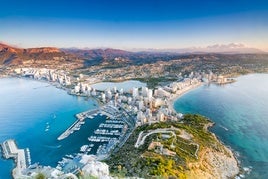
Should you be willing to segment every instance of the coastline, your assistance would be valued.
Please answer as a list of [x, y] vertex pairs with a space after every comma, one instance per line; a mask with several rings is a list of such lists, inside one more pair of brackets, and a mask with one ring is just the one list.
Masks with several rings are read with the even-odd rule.
[[[218, 142], [222, 145], [224, 149], [227, 153], [226, 156], [218, 152], [208, 152], [210, 153], [210, 157], [207, 157], [210, 162], [211, 160], [211, 165], [214, 165], [215, 160], [215, 156], [217, 159], [217, 157], [224, 158], [226, 161], [229, 160], [229, 162], [234, 164], [234, 168], [229, 168], [229, 172], [230, 171], [234, 172], [235, 176], [238, 176], [243, 173], [242, 166], [241, 168], [240, 162], [237, 157], [234, 150], [231, 147], [224, 144], [215, 133], [211, 132], [210, 129], [211, 128], [215, 125], [215, 122], [212, 121], [205, 126], [206, 130], [210, 132], [217, 142]], [[179, 90], [174, 94], [172, 94], [172, 95], [167, 102], [168, 108], [177, 113], [180, 113], [175, 110], [174, 105], [175, 101], [176, 101], [181, 97], [189, 92], [198, 88], [206, 84], [204, 82], [200, 82], [194, 85], [191, 85], [181, 90]], [[205, 179], [207, 177], [211, 177], [211, 175], [207, 175], [204, 173], [200, 172], [199, 174], [205, 175]], [[225, 176], [227, 176], [229, 174], [225, 171]], [[229, 158], [227, 158], [227, 155], [229, 155]], [[206, 152], [204, 153], [207, 153], [207, 149]], [[217, 166], [218, 167], [220, 168], [220, 166]], [[191, 173], [190, 171], [188, 174]], [[210, 159], [213, 158], [213, 160]], [[227, 168], [224, 169], [226, 170]], [[216, 167], [216, 163], [215, 166]]]
[[168, 108], [174, 112], [178, 113], [174, 108], [174, 104], [176, 100], [177, 100], [181, 97], [189, 92], [202, 86], [206, 83], [203, 82], [198, 82], [197, 84], [191, 85], [181, 90], [176, 91], [176, 93], [171, 95], [168, 100], [167, 102]]
[[219, 145], [219, 148], [215, 148], [210, 146], [206, 146], [201, 149], [199, 153], [199, 160], [196, 162], [190, 162], [188, 165], [190, 169], [190, 170], [186, 172], [188, 177], [191, 178], [199, 178], [203, 179], [210, 178], [234, 178], [239, 177], [242, 172], [241, 168], [233, 150], [228, 146], [224, 145], [224, 144], [212, 131], [208, 130], [216, 124], [214, 122], [209, 120], [209, 122], [204, 126], [204, 130], [210, 133], [217, 144], [215, 145]]

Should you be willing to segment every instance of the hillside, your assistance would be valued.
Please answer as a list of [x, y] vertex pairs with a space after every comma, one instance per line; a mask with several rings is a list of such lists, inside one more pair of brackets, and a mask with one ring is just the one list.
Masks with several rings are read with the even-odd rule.
[[16, 48], [8, 45], [2, 44], [0, 44], [0, 65], [10, 66], [23, 65], [27, 65], [29, 64], [38, 66], [38, 65], [42, 66], [43, 65], [50, 65], [62, 63], [67, 63], [68, 59], [69, 60], [77, 59], [70, 55], [63, 53], [60, 49], [52, 47], [32, 48], [24, 49], [20, 48]]
[[[135, 130], [130, 138], [121, 149], [112, 155], [107, 161], [114, 176], [131, 176], [149, 178], [159, 176], [163, 177], [184, 178], [230, 178], [235, 176], [239, 171], [238, 164], [231, 151], [219, 142], [215, 135], [208, 131], [207, 128], [213, 124], [202, 116], [196, 115], [185, 115], [185, 116], [182, 122], [174, 122], [156, 123], [151, 125], [139, 127]], [[127, 159], [122, 157], [127, 155]], [[145, 138], [143, 143], [142, 138]]]

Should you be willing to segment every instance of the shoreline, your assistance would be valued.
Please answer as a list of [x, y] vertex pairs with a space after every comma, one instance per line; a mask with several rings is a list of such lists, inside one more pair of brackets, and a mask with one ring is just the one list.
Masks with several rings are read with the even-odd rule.
[[[235, 175], [239, 177], [240, 175], [244, 173], [244, 171], [242, 165], [239, 163], [241, 163], [236, 155], [236, 151], [234, 150], [229, 146], [225, 144], [220, 140], [219, 136], [218, 136], [210, 130], [216, 123], [213, 120], [212, 122], [209, 118], [210, 122], [206, 127], [206, 130], [210, 132], [218, 142], [222, 145], [232, 158], [234, 158], [237, 164], [237, 166], [239, 170], [237, 174]], [[200, 82], [194, 85], [189, 86], [182, 90], [178, 90], [175, 94], [172, 94], [172, 95], [167, 102], [168, 107], [174, 111], [174, 112], [179, 113], [181, 113], [175, 110], [174, 105], [175, 101], [176, 101], [184, 95], [191, 91], [196, 89], [206, 84], [204, 82]], [[236, 82], [235, 80], [234, 82]]]
[[175, 101], [176, 101], [184, 95], [191, 91], [196, 89], [206, 84], [203, 82], [199, 82], [199, 83], [189, 86], [181, 90], [179, 90], [174, 94], [172, 94], [169, 98], [167, 102], [168, 108], [171, 109], [173, 112], [180, 113], [176, 111], [174, 107], [174, 105]]
[[[53, 87], [57, 88], [57, 89], [65, 91], [67, 95], [73, 96], [79, 98], [77, 97], [82, 97], [86, 99], [88, 99], [95, 100], [98, 105], [101, 106], [97, 99], [91, 98], [93, 97], [89, 97], [73, 94], [69, 93], [70, 89], [60, 84], [60, 83], [47, 80], [31, 78], [17, 75], [7, 75], [5, 76], [0, 76], [0, 80], [3, 79], [20, 79], [27, 80], [35, 82], [39, 82], [50, 86]], [[16, 171], [17, 169], [17, 159], [6, 158], [4, 157], [2, 147], [0, 147], [0, 158], [3, 160], [11, 160], [12, 162], [12, 169], [10, 170], [10, 174], [12, 178], [18, 178]], [[0, 143], [2, 143], [1, 140]], [[19, 176], [21, 176], [20, 174]]]
[[208, 130], [221, 145], [224, 146], [225, 150], [231, 154], [234, 159], [235, 159], [237, 163], [237, 167], [239, 168], [239, 171], [236, 176], [238, 176], [239, 178], [240, 175], [245, 173], [245, 172], [241, 164], [241, 161], [239, 160], [237, 154], [236, 156], [237, 151], [234, 150], [231, 146], [227, 145], [221, 140], [220, 140], [219, 136], [218, 136], [214, 133], [211, 131], [210, 132], [210, 128], [211, 128], [215, 125], [214, 121], [212, 125], [208, 127]]

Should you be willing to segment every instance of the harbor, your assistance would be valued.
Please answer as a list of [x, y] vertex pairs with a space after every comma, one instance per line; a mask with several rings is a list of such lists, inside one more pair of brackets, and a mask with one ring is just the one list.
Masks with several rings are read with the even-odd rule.
[[[107, 158], [111, 153], [111, 152], [124, 143], [133, 129], [134, 122], [132, 116], [125, 111], [122, 111], [121, 107], [113, 104], [108, 104], [96, 110], [89, 111], [77, 114], [76, 117], [78, 118], [61, 136], [67, 137], [75, 130], [81, 121], [90, 120], [104, 120], [100, 122], [93, 132], [90, 133], [87, 139], [89, 143], [85, 143], [80, 147], [80, 151], [77, 153], [65, 155], [58, 163], [56, 168], [62, 171], [76, 173], [82, 165], [78, 162], [83, 155], [94, 155], [97, 160], [103, 160]], [[68, 133], [69, 135], [63, 135]]]
[[29, 149], [18, 149], [18, 148], [14, 140], [10, 139], [5, 141], [1, 144], [3, 155], [3, 157], [7, 159], [12, 158], [14, 159], [16, 163], [16, 167], [12, 171], [14, 178], [23, 176], [23, 172], [30, 166], [31, 162], [30, 153]]
[[98, 109], [93, 109], [95, 110], [91, 110], [76, 114], [76, 116], [77, 120], [66, 130], [56, 139], [61, 140], [62, 140], [69, 136], [71, 134], [75, 131], [78, 131], [80, 129], [81, 125], [82, 125], [86, 122], [83, 121], [87, 118], [92, 119], [94, 118], [92, 117], [97, 115], [99, 111]]

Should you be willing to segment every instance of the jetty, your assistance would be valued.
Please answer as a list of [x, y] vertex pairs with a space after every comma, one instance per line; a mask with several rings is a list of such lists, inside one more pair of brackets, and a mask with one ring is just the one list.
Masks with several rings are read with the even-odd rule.
[[31, 161], [30, 156], [29, 149], [18, 149], [16, 144], [14, 140], [10, 139], [5, 141], [1, 144], [3, 155], [3, 157], [7, 159], [12, 158], [14, 159], [16, 163], [16, 167], [13, 170], [12, 174], [14, 178], [22, 177], [23, 175], [23, 171], [29, 166]]
[[78, 131], [80, 129], [81, 125], [82, 125], [86, 122], [83, 121], [87, 118], [91, 118], [90, 119], [94, 118], [92, 116], [97, 114], [99, 111], [99, 109], [93, 109], [95, 110], [91, 110], [76, 114], [76, 116], [77, 120], [67, 129], [56, 139], [58, 140], [62, 140], [69, 136], [71, 134], [75, 131]]

